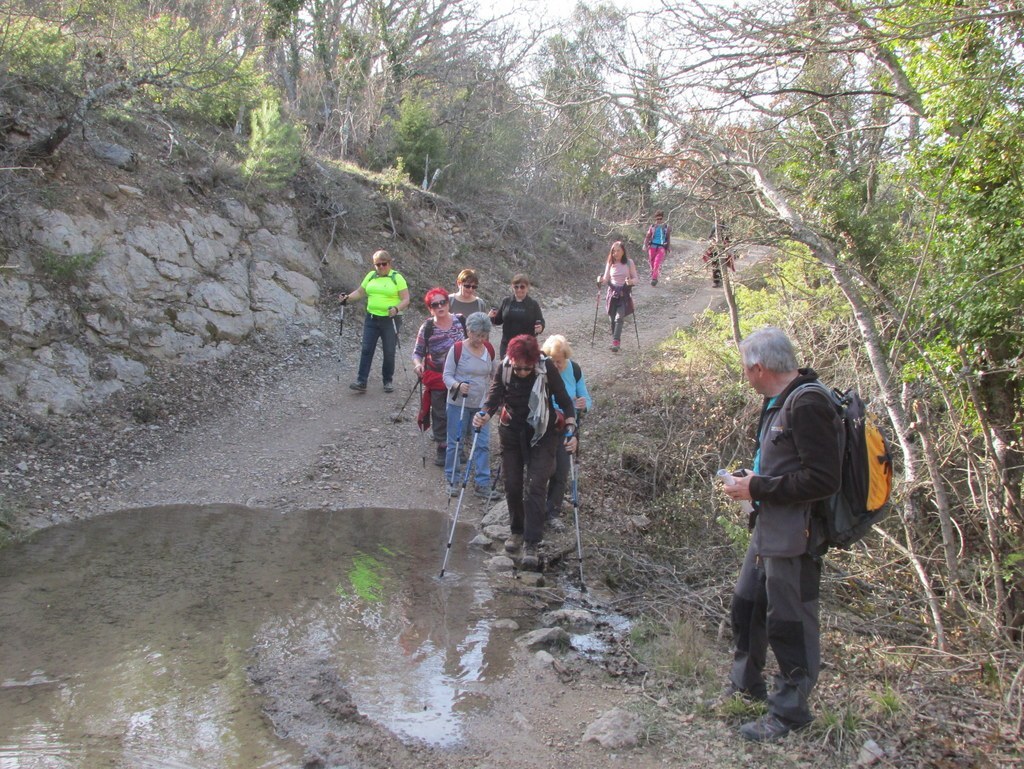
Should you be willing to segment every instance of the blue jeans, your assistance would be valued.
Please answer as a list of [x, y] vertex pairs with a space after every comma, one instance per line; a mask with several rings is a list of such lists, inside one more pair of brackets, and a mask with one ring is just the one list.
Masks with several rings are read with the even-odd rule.
[[[447, 420], [447, 445], [445, 463], [445, 476], [449, 484], [461, 484], [465, 474], [465, 468], [459, 467], [456, 476], [455, 472], [456, 450], [456, 443], [466, 446], [467, 453], [473, 444], [474, 434], [472, 419], [476, 409], [466, 408], [463, 414], [462, 405], [446, 404]], [[476, 440], [475, 450], [471, 459], [475, 483], [478, 488], [487, 488], [490, 484], [490, 474], [489, 439], [490, 421], [481, 428]], [[460, 414], [462, 414], [462, 438], [459, 442]]]
[[383, 355], [382, 372], [383, 382], [387, 384], [393, 381], [395, 366], [395, 355], [397, 344], [397, 331], [401, 325], [401, 317], [377, 316], [367, 314], [364, 319], [361, 353], [357, 377], [357, 381], [363, 384], [367, 383], [378, 340], [382, 341]]

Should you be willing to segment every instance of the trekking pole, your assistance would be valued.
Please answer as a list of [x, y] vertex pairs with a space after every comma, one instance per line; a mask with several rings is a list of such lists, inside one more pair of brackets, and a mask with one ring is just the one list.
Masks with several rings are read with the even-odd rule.
[[600, 303], [601, 291], [600, 286], [598, 286], [595, 304], [595, 314], [592, 335], [592, 340], [591, 345], [594, 346], [596, 336], [596, 332]]
[[[459, 421], [458, 435], [455, 446], [455, 450], [453, 466], [451, 476], [453, 484], [458, 475], [461, 443], [464, 432], [464, 419], [468, 394], [462, 395], [462, 405], [460, 410]], [[448, 506], [450, 506], [451, 495], [449, 490]]]
[[633, 314], [634, 320], [634, 324], [637, 342], [638, 344], [638, 349], [641, 347], [640, 342], [638, 329], [638, 325], [635, 308]]
[[[427, 425], [423, 423], [418, 418], [418, 424], [421, 430], [422, 444], [423, 449], [422, 454], [422, 458], [423, 468], [426, 468], [427, 448], [426, 433]], [[422, 409], [422, 403], [423, 387], [422, 378], [418, 378], [417, 383], [420, 394], [421, 407]], [[417, 387], [414, 384], [414, 389]], [[429, 416], [429, 409], [427, 413]]]
[[494, 477], [491, 484], [491, 494], [493, 495], [501, 475], [503, 463], [499, 460], [498, 468]]
[[579, 575], [581, 592], [588, 592], [584, 580], [583, 565], [583, 555], [579, 519], [578, 474], [578, 468], [576, 463], [574, 454], [570, 454], [570, 464], [571, 490], [573, 507], [574, 523], [577, 545], [577, 556], [579, 567]]
[[472, 460], [481, 428], [474, 428], [474, 437], [469, 456], [466, 464], [457, 505], [455, 511], [440, 573], [439, 578], [443, 578], [450, 553], [457, 523], [469, 478], [470, 471], [472, 464]]
[[338, 343], [339, 351], [338, 355], [339, 361], [339, 366], [337, 376], [339, 382], [340, 382], [343, 364], [343, 349], [342, 345], [343, 339], [344, 315], [345, 309], [345, 303], [340, 303], [339, 324], [338, 330], [339, 338]]
[[397, 322], [395, 317], [391, 317], [393, 328], [395, 333], [396, 343], [396, 353], [400, 358], [402, 362], [403, 373], [407, 379], [407, 369], [404, 356], [401, 351], [400, 338], [398, 330]]
[[398, 412], [392, 417], [392, 421], [396, 423], [401, 421], [402, 414], [407, 406], [421, 381], [418, 376], [416, 382], [414, 382], [409, 394]]

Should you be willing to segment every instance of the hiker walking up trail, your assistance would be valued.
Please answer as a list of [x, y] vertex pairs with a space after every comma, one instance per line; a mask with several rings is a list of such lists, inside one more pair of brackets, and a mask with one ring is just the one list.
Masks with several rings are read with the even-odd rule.
[[[528, 333], [510, 339], [507, 355], [492, 378], [487, 398], [481, 410], [474, 416], [473, 426], [482, 428], [500, 408], [499, 432], [505, 488], [512, 533], [505, 543], [505, 551], [515, 553], [523, 546], [522, 569], [537, 569], [541, 566], [538, 546], [542, 539], [546, 506], [547, 485], [555, 466], [555, 456], [558, 443], [564, 440], [567, 452], [572, 453], [576, 450], [575, 426], [576, 416], [575, 408], [554, 362], [542, 355], [536, 338]], [[550, 407], [552, 396], [562, 412]]]
[[654, 221], [645, 234], [644, 247], [648, 254], [651, 279], [651, 286], [657, 286], [662, 264], [670, 249], [671, 227], [665, 220], [664, 212], [659, 210], [654, 212]]
[[[443, 379], [448, 392], [447, 403], [447, 445], [444, 470], [450, 496], [458, 496], [461, 471], [457, 464], [460, 443], [472, 441], [472, 417], [482, 407], [493, 375], [498, 366], [494, 349], [488, 340], [492, 325], [487, 315], [482, 312], [474, 312], [466, 320], [467, 339], [452, 345], [445, 359]], [[485, 423], [476, 439], [475, 452], [471, 457], [475, 494], [489, 501], [496, 501], [502, 497], [501, 493], [491, 488], [489, 443], [490, 427]]]
[[727, 224], [716, 222], [709, 236], [709, 245], [702, 257], [702, 261], [711, 266], [713, 287], [722, 287], [722, 273], [723, 267], [735, 272], [734, 255], [730, 248], [730, 241]]
[[[781, 330], [767, 326], [749, 335], [740, 344], [744, 375], [752, 388], [764, 398], [757, 434], [752, 473], [738, 473], [724, 491], [734, 501], [752, 500], [754, 507], [750, 515], [751, 539], [735, 588], [731, 612], [734, 654], [726, 696], [736, 694], [767, 702], [768, 714], [740, 726], [741, 736], [753, 741], [773, 741], [813, 721], [807, 701], [820, 671], [819, 591], [821, 571], [821, 557], [810, 552], [809, 542], [815, 541], [815, 520], [811, 515], [812, 503], [827, 498], [840, 488], [844, 429], [837, 411], [821, 387], [804, 388], [794, 396], [794, 402], [783, 408], [791, 391], [818, 378], [812, 369], [798, 369], [793, 345]], [[779, 666], [772, 691], [768, 693], [763, 672], [769, 646]]]
[[370, 371], [378, 340], [381, 341], [383, 355], [382, 368], [383, 390], [388, 393], [392, 392], [395, 367], [395, 355], [402, 318], [401, 314], [410, 302], [408, 286], [404, 277], [392, 268], [392, 257], [386, 250], [379, 250], [373, 254], [373, 270], [365, 276], [359, 287], [350, 293], [340, 293], [339, 300], [343, 305], [366, 296], [367, 302], [367, 312], [364, 320], [360, 360], [356, 380], [349, 385], [350, 389], [360, 392], [366, 392]]
[[[573, 401], [577, 416], [577, 425], [581, 421], [583, 414], [591, 411], [592, 403], [585, 381], [582, 369], [572, 358], [572, 349], [567, 339], [561, 334], [549, 336], [542, 348], [542, 352], [550, 358], [560, 373], [568, 395]], [[555, 469], [548, 484], [545, 521], [547, 526], [554, 531], [562, 531], [564, 527], [561, 516], [570, 470], [570, 457], [561, 441], [557, 447]], [[552, 406], [560, 410], [556, 400], [552, 397]]]
[[436, 444], [435, 465], [443, 467], [445, 463], [447, 432], [446, 400], [447, 390], [442, 374], [448, 350], [457, 342], [465, 339], [465, 318], [449, 313], [448, 293], [444, 288], [436, 287], [429, 290], [423, 300], [431, 315], [419, 328], [412, 354], [413, 365], [424, 386], [418, 420], [421, 431], [432, 425], [432, 435]]
[[460, 314], [468, 318], [473, 312], [480, 312], [487, 313], [488, 308], [486, 302], [476, 294], [479, 284], [478, 273], [472, 269], [463, 269], [457, 277], [457, 291], [449, 295], [449, 310], [454, 314]]
[[511, 281], [513, 296], [504, 299], [499, 308], [490, 310], [489, 316], [493, 324], [502, 327], [502, 336], [498, 357], [504, 358], [509, 342], [513, 337], [523, 334], [536, 336], [542, 333], [546, 325], [539, 302], [528, 296], [530, 285], [529, 278], [523, 274], [516, 274]]
[[604, 272], [597, 280], [598, 285], [608, 284], [605, 300], [606, 311], [611, 323], [612, 340], [611, 349], [614, 353], [619, 351], [622, 330], [624, 319], [634, 312], [634, 306], [631, 294], [632, 288], [639, 279], [635, 263], [627, 256], [624, 244], [619, 240], [611, 245]]

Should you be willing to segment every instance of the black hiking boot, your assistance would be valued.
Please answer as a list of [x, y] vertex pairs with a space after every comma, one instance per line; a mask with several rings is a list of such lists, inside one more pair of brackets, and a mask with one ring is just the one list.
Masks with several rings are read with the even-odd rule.
[[792, 731], [801, 727], [785, 723], [776, 716], [770, 713], [753, 721], [743, 724], [740, 728], [740, 733], [745, 739], [756, 742], [774, 742], [785, 736]]
[[521, 568], [526, 571], [540, 571], [540, 559], [537, 543], [526, 543], [524, 547], [523, 554], [521, 560]]
[[349, 385], [349, 389], [359, 392], [366, 392], [367, 388], [367, 383], [359, 381], [355, 381]]

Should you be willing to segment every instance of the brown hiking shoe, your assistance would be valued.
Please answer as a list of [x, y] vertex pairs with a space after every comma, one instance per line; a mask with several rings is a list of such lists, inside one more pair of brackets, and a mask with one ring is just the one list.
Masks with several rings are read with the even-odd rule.
[[513, 553], [519, 550], [522, 546], [523, 542], [523, 538], [522, 534], [511, 534], [510, 537], [505, 540], [504, 547], [506, 552]]

